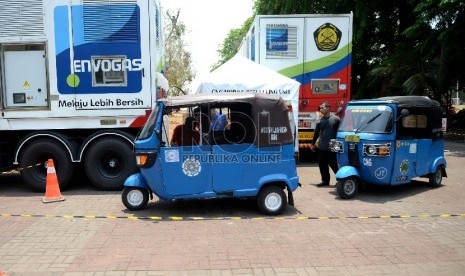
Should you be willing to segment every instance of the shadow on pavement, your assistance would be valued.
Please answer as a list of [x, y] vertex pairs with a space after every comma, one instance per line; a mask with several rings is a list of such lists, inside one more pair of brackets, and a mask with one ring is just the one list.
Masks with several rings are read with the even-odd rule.
[[[395, 201], [401, 201], [406, 198], [414, 196], [429, 191], [433, 189], [440, 189], [445, 186], [434, 188], [430, 187], [428, 181], [414, 180], [410, 183], [396, 186], [388, 186], [366, 185], [365, 189], [360, 189], [354, 198], [348, 200], [357, 200], [372, 203], [383, 203]], [[335, 195], [337, 200], [343, 200], [337, 193], [336, 189], [330, 193]]]
[[[256, 200], [251, 198], [224, 198], [220, 199], [206, 199], [184, 200], [177, 200], [169, 202], [155, 199], [150, 201], [146, 209], [138, 211], [133, 211], [125, 209], [123, 211], [124, 213], [133, 214], [140, 217], [149, 217], [153, 216], [166, 217], [206, 217], [214, 219], [215, 217], [219, 218], [224, 217], [268, 217], [260, 212], [257, 206]], [[285, 211], [279, 216], [292, 216], [300, 213], [292, 206], [288, 205]]]

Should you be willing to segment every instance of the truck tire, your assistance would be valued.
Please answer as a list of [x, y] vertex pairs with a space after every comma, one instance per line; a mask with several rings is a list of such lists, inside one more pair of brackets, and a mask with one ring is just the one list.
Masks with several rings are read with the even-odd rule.
[[74, 172], [74, 167], [70, 157], [65, 147], [57, 141], [46, 139], [39, 139], [32, 142], [23, 149], [19, 160], [19, 164], [22, 169], [21, 174], [23, 182], [30, 187], [36, 192], [44, 192], [46, 185], [46, 174], [47, 176], [46, 161], [49, 159], [53, 159], [57, 177], [60, 189], [66, 189], [70, 185]]
[[91, 145], [85, 155], [84, 163], [84, 167], [87, 177], [97, 189], [110, 191], [123, 189], [126, 178], [137, 171], [135, 160], [131, 145], [121, 139], [113, 137], [106, 137], [100, 139]]

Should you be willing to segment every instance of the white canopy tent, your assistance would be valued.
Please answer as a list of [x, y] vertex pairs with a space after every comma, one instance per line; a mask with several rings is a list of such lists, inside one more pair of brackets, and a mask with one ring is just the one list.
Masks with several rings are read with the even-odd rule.
[[[292, 108], [294, 131], [297, 130], [298, 122], [298, 102], [300, 83], [294, 80], [276, 72], [266, 67], [239, 55], [235, 56], [212, 72], [205, 78], [201, 80], [196, 89], [194, 86], [194, 93], [207, 93], [230, 92], [250, 92], [270, 94], [279, 94]], [[297, 139], [295, 139], [296, 143], [296, 147], [298, 151]], [[296, 132], [293, 137], [297, 137]]]

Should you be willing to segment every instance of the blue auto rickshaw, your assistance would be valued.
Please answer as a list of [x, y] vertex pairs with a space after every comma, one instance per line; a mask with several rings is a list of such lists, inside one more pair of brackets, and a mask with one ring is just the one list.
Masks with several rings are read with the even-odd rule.
[[346, 199], [353, 198], [361, 185], [369, 184], [376, 185], [400, 185], [408, 183], [415, 177], [427, 177], [432, 187], [439, 187], [442, 182], [442, 177], [447, 177], [446, 170], [446, 161], [444, 157], [444, 145], [442, 127], [442, 114], [440, 104], [430, 98], [421, 96], [396, 96], [367, 100], [354, 100], [347, 103], [342, 121], [338, 130], [337, 138], [331, 141], [330, 149], [337, 153], [339, 168], [336, 174], [337, 184], [337, 192], [341, 198]]
[[[294, 140], [288, 114], [288, 106], [279, 96], [254, 93], [217, 93], [213, 94], [197, 94], [159, 99], [147, 122], [135, 141], [135, 157], [141, 172], [130, 176], [125, 182], [121, 200], [129, 210], [139, 210], [145, 208], [149, 200], [154, 194], [162, 200], [223, 198], [227, 197], [256, 198], [260, 211], [268, 215], [276, 215], [282, 213], [288, 204], [293, 205], [293, 193], [299, 185], [294, 154]], [[196, 116], [198, 111], [196, 126], [202, 138], [198, 142], [187, 145], [178, 145], [170, 144], [167, 115], [183, 109], [188, 116]], [[209, 117], [211, 109], [221, 110], [228, 120], [228, 124], [223, 130], [213, 131]]]

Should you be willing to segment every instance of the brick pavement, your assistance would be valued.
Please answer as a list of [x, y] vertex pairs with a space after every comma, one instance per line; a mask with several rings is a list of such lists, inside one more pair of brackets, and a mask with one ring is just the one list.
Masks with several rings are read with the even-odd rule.
[[[320, 182], [316, 164], [300, 164], [298, 169], [303, 187], [294, 194], [296, 206], [289, 208], [284, 216], [277, 218], [262, 217], [251, 200], [223, 200], [167, 202], [151, 202], [148, 209], [140, 212], [130, 212], [122, 206], [120, 192], [100, 192], [88, 187], [61, 191], [66, 201], [47, 204], [41, 202], [42, 194], [31, 193], [13, 178], [0, 178], [0, 270], [10, 275], [456, 275], [465, 274], [465, 216], [463, 168], [465, 157], [465, 144], [446, 143], [449, 178], [443, 180], [443, 187], [431, 189], [421, 180], [406, 186], [389, 189], [370, 189], [357, 195], [353, 200], [339, 200], [334, 187], [318, 188], [310, 184]], [[131, 219], [132, 214], [146, 219]]]

